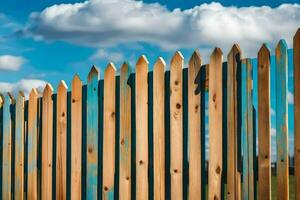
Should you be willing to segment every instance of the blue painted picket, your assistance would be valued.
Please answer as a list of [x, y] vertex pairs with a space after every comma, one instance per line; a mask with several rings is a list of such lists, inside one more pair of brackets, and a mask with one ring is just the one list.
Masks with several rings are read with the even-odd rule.
[[86, 174], [87, 178], [86, 181], [87, 186], [86, 193], [86, 199], [97, 199], [98, 177], [98, 122], [99, 124], [98, 113], [99, 106], [98, 97], [98, 83], [100, 74], [97, 68], [93, 66], [89, 73], [88, 77], [87, 90], [87, 114], [86, 118], [87, 122], [87, 166], [86, 170], [87, 170]]

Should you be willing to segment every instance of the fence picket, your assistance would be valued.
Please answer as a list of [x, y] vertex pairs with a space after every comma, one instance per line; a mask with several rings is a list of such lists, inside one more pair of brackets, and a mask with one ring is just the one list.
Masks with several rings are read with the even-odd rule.
[[71, 106], [71, 199], [74, 200], [81, 200], [81, 198], [82, 192], [81, 194], [82, 186], [81, 188], [82, 180], [81, 178], [82, 174], [82, 119], [82, 83], [78, 75], [75, 75], [72, 81], [72, 90], [71, 97], [72, 101]]
[[64, 81], [61, 81], [59, 85], [58, 84], [57, 95], [57, 100], [56, 123], [57, 129], [56, 134], [56, 199], [64, 200], [67, 196], [66, 192], [67, 176], [67, 166], [66, 168], [67, 162], [67, 90], [68, 88]]
[[165, 200], [165, 68], [166, 64], [163, 58], [159, 57], [154, 66], [153, 73], [153, 134], [154, 140], [153, 138], [154, 154], [154, 200]]
[[174, 200], [179, 200], [183, 198], [183, 154], [183, 126], [182, 95], [182, 81], [183, 77], [182, 75], [182, 71], [184, 60], [183, 56], [182, 56], [181, 52], [177, 51], [173, 57], [171, 61], [170, 72], [170, 141], [171, 149], [170, 153], [171, 161], [170, 165], [171, 181], [171, 198]]
[[24, 104], [25, 98], [23, 92], [19, 92], [16, 103], [16, 107], [15, 128], [15, 178], [14, 184], [15, 184], [14, 188], [15, 188], [14, 194], [14, 198], [19, 200], [23, 200], [24, 198], [24, 145], [25, 147], [24, 139], [25, 135], [24, 134]]
[[294, 149], [295, 149], [294, 153], [295, 165], [295, 194], [296, 200], [300, 200], [300, 190], [297, 188], [300, 188], [300, 28], [299, 28], [293, 39], [293, 50], [294, 70], [294, 132], [294, 139], [295, 145]]
[[227, 167], [227, 200], [239, 200], [240, 198], [238, 194], [239, 187], [238, 186], [238, 160], [237, 162], [238, 156], [238, 148], [237, 113], [237, 73], [237, 69], [240, 65], [241, 53], [240, 47], [236, 43], [231, 49], [230, 53], [229, 53], [227, 58], [228, 62], [227, 85], [227, 118], [228, 122], [227, 127], [227, 140], [228, 144]]
[[119, 154], [120, 159], [119, 170], [119, 193], [120, 199], [129, 200], [131, 199], [131, 87], [129, 83], [130, 81], [130, 77], [131, 71], [129, 65], [126, 63], [124, 63], [121, 68], [120, 77], [120, 139], [119, 143], [120, 147]]
[[149, 62], [145, 56], [141, 56], [137, 62], [136, 67], [136, 120], [136, 179], [136, 200], [144, 200], [148, 199], [148, 66]]
[[12, 165], [12, 112], [11, 107], [14, 103], [14, 100], [10, 93], [6, 93], [4, 96], [3, 115], [3, 140], [2, 153], [3, 151], [2, 158], [2, 199], [11, 199], [12, 197], [11, 191], [12, 183], [11, 177], [12, 173], [11, 169]]
[[37, 180], [38, 174], [37, 170], [38, 154], [38, 119], [37, 121], [38, 113], [38, 93], [36, 89], [32, 89], [29, 96], [28, 109], [28, 137], [27, 141], [28, 145], [28, 154], [27, 175], [27, 182], [28, 180], [27, 189], [27, 199], [37, 200], [38, 196], [38, 187]]
[[115, 164], [115, 138], [116, 130], [115, 132], [116, 114], [115, 102], [116, 94], [116, 81], [115, 76], [116, 70], [115, 66], [110, 62], [105, 71], [104, 78], [104, 116], [103, 147], [103, 179], [102, 194], [104, 200], [114, 200], [114, 186]]
[[288, 152], [288, 107], [287, 94], [288, 90], [287, 89], [288, 85], [287, 80], [288, 75], [287, 68], [287, 46], [285, 40], [280, 40], [276, 48], [276, 130], [277, 152], [277, 173], [278, 181], [277, 196], [278, 199], [287, 200], [289, 199], [289, 189], [288, 182], [289, 178], [288, 160], [289, 157]]
[[97, 68], [93, 66], [90, 71], [88, 75], [87, 92], [87, 146], [87, 166], [86, 182], [87, 186], [86, 191], [86, 199], [98, 199], [97, 193], [98, 183], [98, 125], [99, 121], [98, 116], [99, 111], [98, 90], [98, 82], [100, 74]]
[[209, 148], [209, 181], [208, 188], [209, 192], [208, 197], [210, 199], [221, 199], [221, 186], [222, 164], [222, 70], [222, 61], [223, 57], [221, 49], [217, 48], [216, 47], [210, 57], [209, 74]]
[[47, 200], [52, 200], [52, 172], [53, 158], [52, 160], [53, 152], [53, 101], [52, 97], [53, 91], [51, 84], [47, 84], [43, 92], [42, 105], [42, 114], [43, 112], [42, 121], [42, 173], [41, 177], [42, 181], [41, 186], [41, 198]]
[[267, 200], [271, 198], [271, 161], [270, 155], [271, 157], [270, 139], [271, 141], [270, 134], [270, 52], [265, 43], [260, 49], [258, 55], [258, 131], [259, 167], [259, 179], [258, 198]]
[[189, 141], [189, 200], [197, 199], [201, 200], [201, 133], [201, 123], [200, 114], [201, 110], [200, 101], [200, 78], [199, 80], [200, 75], [201, 59], [200, 53], [196, 50], [193, 54], [189, 61], [188, 76], [188, 119]]

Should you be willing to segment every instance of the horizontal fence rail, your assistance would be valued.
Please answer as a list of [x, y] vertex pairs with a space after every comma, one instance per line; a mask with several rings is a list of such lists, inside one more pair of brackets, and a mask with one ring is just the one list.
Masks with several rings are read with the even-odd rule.
[[[196, 50], [188, 61], [188, 67], [184, 68], [185, 59], [178, 50], [170, 61], [170, 71], [166, 70], [167, 65], [161, 56], [154, 64], [153, 71], [149, 71], [149, 62], [145, 56], [141, 56], [136, 63], [135, 73], [126, 61], [120, 68], [119, 73], [113, 63], [109, 63], [104, 72], [104, 79], [100, 79], [100, 70], [94, 65], [88, 74], [86, 86], [80, 79], [78, 75], [74, 76], [70, 89], [64, 81], [60, 82], [55, 93], [49, 82], [41, 92], [33, 88], [27, 101], [23, 92], [19, 92], [15, 97], [8, 92], [0, 95], [1, 187], [1, 199], [128, 199], [153, 199], [157, 200], [168, 199], [210, 199], [247, 200], [276, 198], [281, 200], [300, 199], [300, 28], [294, 38], [292, 59], [289, 59], [289, 50], [285, 41], [281, 39], [276, 48], [274, 57], [275, 83], [274, 92], [271, 86], [272, 57], [268, 46], [264, 43], [258, 53], [257, 59], [243, 58], [241, 48], [235, 43], [224, 62], [221, 48], [215, 48], [211, 55], [209, 64], [203, 65], [200, 53]], [[271, 93], [275, 95], [276, 131], [276, 168], [272, 167]], [[294, 105], [293, 116], [289, 115], [288, 95], [288, 71], [289, 61], [293, 61]], [[294, 162], [290, 161], [289, 144], [290, 133], [288, 125], [289, 119], [294, 119]]]

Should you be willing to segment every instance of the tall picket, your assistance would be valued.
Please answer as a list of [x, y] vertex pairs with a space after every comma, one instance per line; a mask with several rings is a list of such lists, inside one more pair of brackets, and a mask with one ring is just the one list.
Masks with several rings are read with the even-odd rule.
[[64, 81], [61, 81], [59, 85], [58, 84], [57, 95], [57, 100], [56, 123], [56, 128], [57, 126], [56, 135], [56, 189], [56, 199], [65, 200], [67, 197], [67, 142], [67, 92], [68, 88]]
[[28, 131], [27, 136], [28, 150], [27, 173], [27, 199], [37, 200], [38, 198], [38, 182], [37, 184], [38, 176], [38, 171], [37, 167], [38, 157], [38, 125], [39, 127], [37, 116], [38, 118], [38, 93], [36, 89], [32, 89], [29, 95], [28, 108]]
[[6, 93], [4, 96], [3, 115], [3, 126], [2, 157], [2, 199], [11, 199], [12, 197], [11, 191], [12, 183], [12, 118], [11, 105], [13, 105], [15, 100], [13, 98], [10, 93]]
[[223, 57], [221, 49], [216, 48], [213, 52], [210, 57], [209, 74], [209, 149], [209, 164], [208, 191], [209, 189], [208, 196], [209, 199], [221, 199], [221, 187], [222, 165], [222, 114], [222, 71], [222, 61]]
[[294, 71], [294, 136], [295, 148], [294, 146], [295, 152], [294, 154], [295, 158], [295, 194], [296, 200], [300, 200], [300, 190], [298, 189], [300, 186], [300, 29], [298, 29], [298, 30], [294, 37], [293, 42], [293, 51]]
[[74, 200], [81, 200], [82, 178], [82, 122], [82, 83], [78, 75], [75, 75], [72, 81], [72, 90], [71, 97], [72, 101], [71, 106], [71, 199]]
[[97, 68], [93, 66], [90, 71], [88, 76], [87, 91], [87, 114], [86, 118], [87, 122], [87, 156], [86, 171], [87, 169], [86, 176], [86, 199], [97, 199], [98, 177], [98, 125], [99, 121], [98, 116], [99, 111], [98, 90], [98, 82], [100, 74]]
[[201, 58], [200, 53], [196, 50], [193, 54], [189, 61], [188, 76], [188, 119], [189, 141], [189, 200], [197, 199], [201, 200], [201, 133], [201, 125], [200, 114], [201, 110], [200, 103], [200, 82], [199, 78], [200, 76]]
[[258, 179], [259, 183], [258, 194], [258, 198], [267, 200], [272, 198], [271, 197], [271, 151], [270, 120], [270, 52], [265, 43], [260, 49], [258, 55], [258, 147], [259, 153], [258, 157], [259, 161], [259, 172]]
[[153, 73], [153, 137], [154, 159], [154, 200], [165, 200], [165, 68], [166, 64], [163, 58], [159, 57], [154, 66]]
[[135, 77], [136, 83], [135, 88], [136, 86], [136, 200], [144, 200], [148, 199], [148, 139], [148, 66], [149, 62], [145, 56], [141, 56], [136, 64], [136, 73]]
[[24, 105], [25, 98], [23, 92], [19, 92], [16, 103], [16, 107], [15, 128], [15, 170], [14, 190], [15, 188], [14, 194], [14, 198], [19, 200], [23, 200], [24, 198], [24, 158], [25, 142], [24, 125], [25, 127], [24, 120], [24, 115], [25, 117], [24, 108], [25, 110]]
[[41, 188], [41, 198], [47, 200], [52, 200], [52, 183], [53, 179], [52, 175], [53, 159], [53, 101], [52, 97], [53, 91], [51, 84], [47, 84], [44, 89], [43, 93], [42, 104], [42, 114], [43, 112], [42, 121], [42, 167], [41, 172], [42, 170], [41, 181], [42, 179]]
[[103, 124], [104, 122], [103, 141], [103, 176], [102, 196], [104, 200], [114, 200], [114, 193], [115, 187], [114, 189], [115, 163], [115, 144], [116, 132], [115, 128], [116, 118], [116, 109], [115, 105], [116, 91], [116, 81], [115, 76], [116, 70], [115, 66], [111, 62], [106, 68], [104, 75], [104, 119]]
[[182, 56], [181, 52], [177, 51], [173, 57], [171, 61], [170, 70], [170, 141], [171, 149], [170, 153], [171, 161], [170, 167], [171, 179], [171, 198], [174, 200], [178, 200], [183, 199], [183, 119], [182, 102], [183, 104], [182, 95], [182, 84], [183, 78], [182, 71], [184, 60], [183, 56]]
[[121, 68], [120, 77], [120, 136], [119, 147], [120, 145], [119, 152], [120, 161], [119, 168], [119, 195], [122, 199], [127, 200], [131, 200], [131, 130], [132, 132], [131, 123], [131, 94], [130, 77], [131, 71], [130, 67], [128, 63], [124, 63]]

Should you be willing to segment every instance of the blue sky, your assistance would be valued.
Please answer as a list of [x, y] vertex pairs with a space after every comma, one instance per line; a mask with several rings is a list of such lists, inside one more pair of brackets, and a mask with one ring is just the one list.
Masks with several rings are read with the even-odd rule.
[[[274, 1], [269, 0], [253, 1], [247, 0], [221, 1], [217, 2], [209, 1], [164, 0], [160, 1], [148, 0], [144, 1], [124, 0], [95, 0], [83, 1], [61, 0], [45, 0], [41, 1], [31, 0], [2, 0], [0, 12], [0, 90], [16, 92], [23, 89], [27, 94], [33, 86], [41, 90], [46, 82], [50, 82], [55, 88], [62, 78], [69, 85], [74, 74], [78, 73], [84, 83], [90, 68], [94, 63], [103, 71], [108, 62], [113, 61], [118, 69], [124, 60], [129, 61], [133, 66], [140, 55], [145, 54], [150, 62], [150, 69], [158, 56], [163, 56], [168, 64], [175, 50], [181, 50], [187, 63], [189, 57], [195, 49], [199, 49], [204, 63], [208, 62], [209, 56], [215, 46], [222, 47], [225, 61], [232, 43], [239, 43], [242, 49], [244, 57], [255, 58], [258, 50], [263, 42], [267, 42], [270, 46], [274, 55], [274, 47], [281, 38], [286, 39], [288, 46], [292, 49], [292, 38], [300, 24], [300, 7], [299, 0], [285, 1], [280, 0]], [[289, 110], [292, 111], [292, 76], [289, 76]], [[272, 110], [275, 108], [274, 95], [271, 91], [272, 99]], [[275, 121], [275, 113], [272, 112], [272, 122]], [[293, 132], [293, 124], [290, 122], [290, 131]], [[275, 85], [273, 74], [270, 81]], [[289, 74], [292, 75], [291, 62]]]

